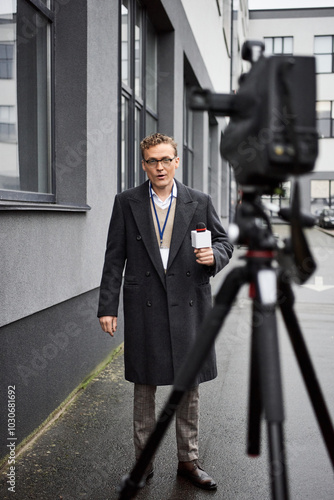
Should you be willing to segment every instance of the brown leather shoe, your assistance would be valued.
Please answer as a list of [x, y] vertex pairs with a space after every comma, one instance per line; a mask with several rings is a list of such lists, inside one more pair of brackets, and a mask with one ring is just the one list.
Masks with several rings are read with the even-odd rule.
[[217, 489], [217, 485], [215, 481], [206, 473], [198, 463], [197, 460], [194, 460], [189, 462], [179, 462], [178, 467], [177, 474], [188, 479], [195, 485], [203, 489], [209, 490], [213, 490]]

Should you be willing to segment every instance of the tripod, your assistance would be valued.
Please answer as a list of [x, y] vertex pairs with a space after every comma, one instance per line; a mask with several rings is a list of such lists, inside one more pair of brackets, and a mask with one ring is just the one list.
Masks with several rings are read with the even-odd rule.
[[[251, 192], [237, 208], [236, 219], [239, 235], [239, 240], [247, 244], [248, 250], [245, 256], [245, 265], [233, 269], [226, 277], [216, 297], [214, 307], [201, 325], [199, 337], [175, 380], [172, 392], [140, 457], [130, 474], [124, 477], [120, 490], [119, 500], [128, 500], [135, 497], [138, 489], [146, 484], [141, 479], [159, 444], [163, 437], [184, 394], [192, 385], [197, 373], [209, 352], [226, 318], [241, 287], [245, 284], [249, 284], [252, 298], [252, 311], [248, 436], [247, 450], [249, 455], [258, 455], [260, 448], [260, 425], [262, 412], [267, 422], [272, 499], [277, 500], [285, 500], [289, 499], [283, 430], [284, 413], [276, 319], [276, 309], [279, 305], [321, 432], [334, 469], [334, 429], [305, 343], [293, 308], [294, 298], [290, 283], [291, 275], [297, 282], [305, 282], [315, 268], [314, 262], [302, 231], [302, 225], [309, 225], [309, 218], [302, 216], [299, 210], [299, 191], [296, 183], [292, 211], [282, 210], [280, 216], [290, 219], [292, 228], [291, 238], [292, 250], [287, 242], [285, 249], [279, 257], [277, 242], [272, 232], [269, 219], [262, 207], [257, 195]], [[279, 262], [286, 262], [286, 258], [290, 259], [290, 268], [285, 270]], [[291, 269], [292, 256], [294, 263]]]

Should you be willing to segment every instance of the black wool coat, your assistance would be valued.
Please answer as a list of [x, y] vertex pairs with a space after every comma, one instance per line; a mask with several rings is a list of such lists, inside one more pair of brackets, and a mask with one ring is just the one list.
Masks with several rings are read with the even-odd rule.
[[[177, 182], [177, 192], [175, 216], [167, 270], [164, 271], [156, 236], [149, 198], [149, 184], [147, 180], [144, 184], [116, 195], [109, 229], [105, 259], [101, 283], [98, 316], [117, 316], [124, 265], [125, 267], [123, 290], [124, 312], [124, 338], [125, 378], [129, 381], [140, 384], [159, 385], [172, 385], [176, 374], [183, 363], [194, 342], [201, 322], [212, 306], [210, 279], [228, 263], [233, 251], [209, 196]], [[191, 230], [195, 230], [197, 222], [204, 222], [212, 234], [212, 246], [215, 258], [215, 266], [210, 267], [197, 264], [191, 242]], [[217, 374], [214, 346], [196, 379], [195, 384], [214, 379]]]

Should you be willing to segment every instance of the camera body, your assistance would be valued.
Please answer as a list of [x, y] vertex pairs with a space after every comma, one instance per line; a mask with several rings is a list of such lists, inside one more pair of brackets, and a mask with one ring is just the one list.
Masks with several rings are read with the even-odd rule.
[[[191, 107], [195, 109], [205, 109], [216, 115], [230, 116], [230, 120], [221, 138], [221, 155], [232, 164], [237, 182], [243, 186], [261, 187], [261, 191], [271, 191], [291, 175], [300, 175], [310, 172], [314, 167], [318, 151], [318, 134], [316, 128], [316, 116], [315, 105], [316, 97], [315, 58], [304, 56], [288, 56], [280, 55], [268, 57], [261, 56], [253, 63], [249, 72], [242, 75], [239, 80], [239, 89], [236, 95], [222, 94], [214, 94], [209, 91], [194, 90]], [[246, 42], [243, 48], [243, 54], [250, 52], [250, 43], [256, 46], [256, 42]]]

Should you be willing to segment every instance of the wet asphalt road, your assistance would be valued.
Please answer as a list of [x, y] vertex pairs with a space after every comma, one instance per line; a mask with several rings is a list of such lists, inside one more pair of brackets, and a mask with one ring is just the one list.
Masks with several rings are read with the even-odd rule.
[[[82, 499], [97, 500], [118, 499], [117, 489], [123, 475], [133, 467], [132, 424], [132, 385], [123, 380], [123, 357], [121, 353], [77, 397], [57, 421], [44, 432], [17, 460], [16, 493], [9, 492], [6, 483], [6, 470], [1, 475], [0, 499], [77, 500]], [[271, 498], [266, 436], [266, 422], [262, 426], [261, 456], [250, 459], [246, 454], [250, 320], [251, 303], [244, 286], [216, 341], [219, 375], [214, 381], [201, 385], [200, 451], [202, 464], [218, 483], [218, 491], [210, 492], [202, 491], [176, 475], [177, 460], [174, 428], [173, 423], [157, 453], [154, 477], [136, 497], [141, 500], [199, 500], [211, 498], [218, 500], [266, 500]], [[278, 325], [286, 419], [284, 425], [290, 498], [294, 500], [332, 500], [334, 496], [334, 482], [333, 471], [285, 329], [278, 312]], [[306, 286], [293, 286], [296, 297], [296, 312], [333, 422], [334, 417], [334, 238], [316, 228], [307, 232], [318, 267]], [[159, 403], [161, 407], [169, 394], [171, 388], [159, 388]], [[224, 273], [214, 279], [214, 290], [218, 289], [224, 277]], [[240, 265], [237, 257], [244, 251], [237, 248], [232, 265]], [[277, 233], [284, 234], [286, 226], [277, 227]]]

